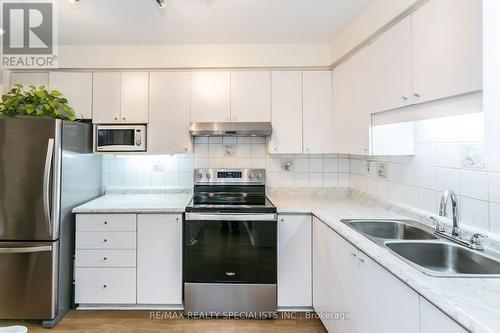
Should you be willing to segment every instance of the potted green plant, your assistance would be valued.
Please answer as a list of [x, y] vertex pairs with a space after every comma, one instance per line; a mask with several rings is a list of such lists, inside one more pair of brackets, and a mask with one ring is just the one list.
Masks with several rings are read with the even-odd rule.
[[72, 121], [76, 120], [75, 112], [68, 104], [67, 99], [63, 97], [61, 93], [57, 90], [47, 91], [45, 86], [36, 87], [30, 84], [29, 90], [25, 90], [22, 84], [16, 84], [8, 93], [3, 95], [0, 104], [0, 116], [12, 117], [19, 116], [47, 116]]

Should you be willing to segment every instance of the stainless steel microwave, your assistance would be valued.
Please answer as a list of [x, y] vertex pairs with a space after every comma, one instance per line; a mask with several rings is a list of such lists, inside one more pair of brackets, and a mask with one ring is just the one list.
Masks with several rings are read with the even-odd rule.
[[135, 152], [146, 151], [146, 125], [97, 125], [95, 133], [95, 143], [96, 151], [101, 152]]

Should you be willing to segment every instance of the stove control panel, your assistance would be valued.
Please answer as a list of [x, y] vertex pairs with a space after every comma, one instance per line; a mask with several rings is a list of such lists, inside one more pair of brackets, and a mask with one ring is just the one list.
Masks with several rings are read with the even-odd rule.
[[194, 181], [195, 185], [209, 184], [214, 185], [218, 184], [222, 185], [227, 184], [244, 184], [265, 185], [266, 180], [265, 173], [265, 169], [194, 169]]

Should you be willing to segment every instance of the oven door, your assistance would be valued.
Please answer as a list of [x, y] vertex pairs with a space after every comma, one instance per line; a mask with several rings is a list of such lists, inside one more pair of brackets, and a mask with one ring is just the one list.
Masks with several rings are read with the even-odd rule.
[[188, 283], [257, 284], [276, 284], [277, 278], [277, 219], [276, 214], [218, 214], [186, 213], [186, 220], [184, 224], [184, 281]]
[[137, 126], [124, 126], [116, 125], [104, 126], [98, 125], [96, 132], [96, 147], [97, 151], [119, 152], [122, 151], [146, 151], [145, 140], [146, 127], [141, 125]]

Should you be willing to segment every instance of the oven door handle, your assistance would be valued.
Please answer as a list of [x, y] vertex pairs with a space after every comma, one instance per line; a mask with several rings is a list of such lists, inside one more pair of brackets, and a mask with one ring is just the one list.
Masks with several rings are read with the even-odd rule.
[[277, 221], [277, 214], [270, 213], [268, 214], [239, 214], [235, 213], [225, 214], [198, 213], [197, 213], [186, 213], [185, 218], [186, 221], [250, 221], [248, 222], [255, 221]]

